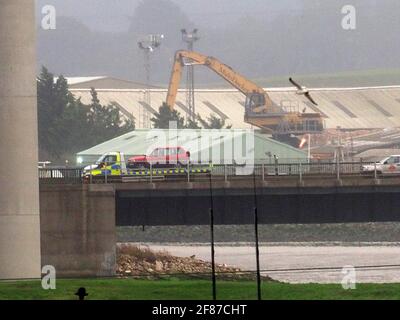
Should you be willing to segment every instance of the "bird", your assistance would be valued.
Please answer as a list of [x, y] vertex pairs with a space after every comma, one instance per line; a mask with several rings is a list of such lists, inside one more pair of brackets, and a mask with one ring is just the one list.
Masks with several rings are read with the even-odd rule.
[[309, 91], [306, 87], [302, 86], [296, 82], [291, 78], [289, 78], [289, 81], [298, 89], [297, 94], [302, 95], [303, 95], [313, 103], [314, 105], [318, 105], [314, 99], [311, 96]]

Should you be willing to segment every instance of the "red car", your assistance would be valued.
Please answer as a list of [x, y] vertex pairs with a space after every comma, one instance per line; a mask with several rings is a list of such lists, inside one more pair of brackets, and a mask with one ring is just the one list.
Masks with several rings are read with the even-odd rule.
[[187, 165], [190, 160], [190, 153], [181, 147], [161, 147], [153, 150], [150, 155], [146, 156], [146, 155], [135, 156], [128, 159], [127, 168], [149, 168], [150, 166], [155, 167], [181, 167]]

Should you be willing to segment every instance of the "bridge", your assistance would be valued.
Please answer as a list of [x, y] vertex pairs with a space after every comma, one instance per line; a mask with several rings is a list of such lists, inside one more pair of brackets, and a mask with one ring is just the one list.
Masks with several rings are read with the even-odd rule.
[[[254, 174], [240, 176], [233, 165], [213, 168], [207, 173], [193, 174], [189, 172], [168, 173], [161, 176], [148, 171], [134, 176], [129, 176], [129, 180], [116, 182], [104, 177], [91, 180], [83, 180], [80, 169], [40, 169], [40, 202], [43, 263], [55, 265], [60, 275], [112, 275], [115, 261], [116, 226], [195, 225], [208, 225], [210, 221], [210, 206], [214, 209], [215, 224], [253, 224], [254, 206], [258, 208], [260, 224], [365, 222], [400, 221], [400, 175], [380, 175], [376, 172], [361, 174], [359, 163], [336, 164], [293, 164], [274, 167], [259, 165], [255, 167]], [[73, 265], [70, 261], [80, 261]]]
[[[219, 165], [189, 164], [183, 167], [163, 167], [136, 169], [129, 169], [124, 173], [120, 175], [112, 175], [110, 170], [102, 170], [102, 175], [92, 175], [90, 171], [86, 172], [81, 168], [52, 167], [42, 168], [39, 169], [39, 176], [41, 183], [58, 183], [63, 184], [74, 183], [121, 183], [130, 182], [151, 183], [157, 181], [173, 182], [182, 181], [193, 182], [203, 180], [211, 175], [211, 180], [219, 180], [223, 179], [226, 182], [233, 180], [246, 180], [251, 176], [255, 176], [263, 181], [272, 180], [276, 182], [280, 181], [297, 180], [301, 185], [306, 180], [313, 180], [334, 179], [339, 182], [346, 179], [355, 177], [372, 178], [375, 180], [379, 180], [383, 178], [394, 177], [400, 172], [395, 171], [382, 174], [375, 163], [367, 162], [340, 162], [336, 163], [328, 162], [311, 162], [309, 163], [299, 162], [297, 163], [270, 163], [246, 165]], [[365, 167], [371, 168], [366, 171]]]
[[93, 195], [111, 194], [116, 206], [115, 210], [117, 225], [172, 225], [209, 224], [208, 212], [212, 202], [216, 208], [216, 223], [225, 224], [243, 224], [252, 223], [251, 212], [255, 205], [259, 206], [260, 223], [325, 223], [346, 222], [391, 221], [397, 220], [397, 194], [400, 190], [400, 174], [380, 174], [376, 169], [369, 172], [363, 171], [366, 164], [347, 162], [345, 163], [319, 163], [261, 164], [248, 167], [229, 165], [211, 166], [207, 169], [189, 165], [185, 168], [173, 168], [137, 170], [121, 176], [87, 176], [79, 169], [54, 168], [40, 169], [39, 173], [41, 190], [56, 190], [68, 192], [78, 190]]

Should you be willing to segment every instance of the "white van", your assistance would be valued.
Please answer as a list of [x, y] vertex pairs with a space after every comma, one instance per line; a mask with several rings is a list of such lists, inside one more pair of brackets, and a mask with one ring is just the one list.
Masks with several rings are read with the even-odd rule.
[[375, 164], [363, 165], [361, 169], [363, 174], [364, 173], [372, 173], [376, 170], [377, 174], [400, 174], [400, 155], [392, 155], [380, 161]]

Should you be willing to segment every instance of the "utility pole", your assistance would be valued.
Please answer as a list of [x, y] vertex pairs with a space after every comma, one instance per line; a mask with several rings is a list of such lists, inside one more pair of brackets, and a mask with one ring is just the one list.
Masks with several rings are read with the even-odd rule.
[[[194, 84], [194, 65], [188, 65], [187, 68], [186, 91], [186, 103], [189, 113], [187, 117], [193, 121], [195, 121], [195, 107]], [[185, 28], [181, 30], [183, 42], [187, 43], [187, 51], [193, 51], [194, 43], [200, 39], [198, 35], [197, 36], [198, 29], [195, 29], [191, 32], [187, 32]]]
[[350, 138], [351, 148], [351, 161], [354, 162], [354, 146], [353, 135], [352, 133]]
[[262, 300], [261, 287], [261, 282], [260, 263], [259, 242], [258, 220], [258, 208], [257, 195], [256, 182], [256, 178], [255, 165], [253, 169], [253, 173], [254, 203], [254, 224], [255, 238], [256, 260], [256, 264], [257, 286], [257, 296], [258, 300]]
[[210, 232], [211, 238], [210, 236], [211, 244], [211, 254], [212, 274], [212, 294], [214, 302], [217, 298], [216, 285], [216, 280], [215, 259], [215, 250], [214, 229], [214, 204], [212, 186], [212, 173], [210, 170], [209, 174], [209, 178], [210, 200], [210, 210], [209, 208], [210, 216]]
[[[160, 34], [150, 34], [145, 37], [145, 39], [138, 42], [139, 48], [143, 51], [144, 55], [144, 59], [145, 81], [146, 88], [144, 91], [144, 103], [149, 106], [151, 106], [150, 84], [151, 80], [151, 55], [155, 50], [156, 48], [160, 47], [162, 39], [164, 39], [164, 35]], [[140, 120], [142, 120], [142, 128], [148, 127], [149, 123], [149, 114], [147, 110], [141, 105], [139, 113], [141, 113], [139, 121], [139, 127], [140, 125]]]

